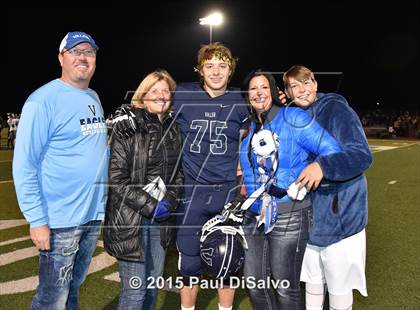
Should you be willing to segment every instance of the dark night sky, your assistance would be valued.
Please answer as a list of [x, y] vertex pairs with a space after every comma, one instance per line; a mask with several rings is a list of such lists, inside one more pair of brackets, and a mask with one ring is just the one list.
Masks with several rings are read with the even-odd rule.
[[8, 111], [19, 112], [28, 95], [40, 86], [61, 75], [61, 70], [57, 58], [59, 43], [68, 31], [81, 30], [92, 35], [100, 47], [97, 60], [97, 69], [90, 86], [98, 92], [106, 113], [110, 113], [123, 102], [126, 91], [135, 89], [145, 74], [158, 67], [167, 69], [178, 82], [197, 80], [193, 70], [199, 45], [209, 41], [209, 28], [198, 24], [198, 19], [217, 9], [224, 13], [226, 23], [213, 31], [213, 40], [225, 43], [239, 59], [239, 65], [231, 84], [238, 87], [248, 71], [260, 67], [280, 72], [297, 63], [306, 65], [316, 72], [343, 72], [341, 76], [328, 74], [317, 76], [320, 91], [337, 91], [344, 95], [355, 109], [375, 108], [378, 101], [384, 109], [388, 107], [418, 109], [419, 71], [419, 22], [417, 1], [395, 1], [391, 4], [382, 2], [366, 7], [353, 1], [300, 1], [287, 3], [256, 1], [245, 4], [240, 1], [181, 1], [165, 4], [162, 0], [155, 3], [138, 7], [83, 8], [84, 2], [77, 8], [56, 9], [24, 8], [8, 10], [7, 70], [3, 101], [0, 110], [2, 117]]

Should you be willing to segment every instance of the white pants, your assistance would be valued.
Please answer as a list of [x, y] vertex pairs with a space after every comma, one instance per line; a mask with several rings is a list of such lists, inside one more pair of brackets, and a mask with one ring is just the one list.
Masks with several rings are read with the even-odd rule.
[[305, 251], [300, 280], [304, 282], [315, 284], [322, 284], [326, 283], [330, 294], [337, 295], [344, 295], [350, 293], [353, 289], [357, 289], [363, 296], [367, 296], [367, 290], [365, 273], [366, 251], [366, 233], [364, 228], [362, 231], [327, 247], [320, 247], [308, 244]]

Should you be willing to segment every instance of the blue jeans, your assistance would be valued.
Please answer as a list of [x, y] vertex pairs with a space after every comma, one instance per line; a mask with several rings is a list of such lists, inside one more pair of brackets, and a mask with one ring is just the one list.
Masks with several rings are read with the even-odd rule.
[[91, 259], [97, 244], [97, 240], [100, 233], [100, 229], [101, 221], [91, 221], [78, 227], [51, 229], [50, 242], [50, 250], [46, 251], [40, 251], [39, 266], [39, 284], [32, 302], [31, 309], [77, 309], [78, 305], [78, 289], [85, 279]]
[[[156, 279], [162, 276], [165, 262], [166, 250], [160, 245], [160, 228], [159, 224], [151, 224], [150, 220], [145, 219], [143, 223], [142, 234], [142, 240], [138, 240], [143, 243], [145, 262], [135, 262], [118, 260], [119, 272], [121, 282], [121, 286], [118, 309], [123, 310], [135, 309], [138, 310], [154, 310], [158, 291], [156, 287]], [[146, 287], [150, 284], [150, 288]]]
[[273, 281], [278, 281], [276, 288], [265, 286], [265, 288], [253, 288], [248, 286], [253, 308], [258, 310], [263, 309], [267, 310], [282, 309], [292, 310], [295, 309], [301, 309], [300, 290], [300, 275], [303, 258], [308, 238], [308, 230], [311, 212], [308, 208], [285, 214], [279, 216], [273, 230], [267, 235], [264, 234], [264, 224], [257, 228], [257, 222], [254, 214], [250, 212], [245, 213], [243, 226], [249, 249], [245, 252], [244, 275], [247, 279], [251, 279], [256, 283], [260, 283], [259, 280], [267, 284], [267, 276]]

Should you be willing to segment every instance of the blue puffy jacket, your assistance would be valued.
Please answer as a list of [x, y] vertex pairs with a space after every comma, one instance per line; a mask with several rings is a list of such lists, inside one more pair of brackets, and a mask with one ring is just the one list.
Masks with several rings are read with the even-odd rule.
[[[283, 188], [287, 188], [291, 183], [295, 181], [303, 169], [311, 162], [308, 158], [310, 154], [316, 154], [320, 156], [331, 156], [330, 154], [336, 153], [341, 151], [340, 147], [331, 135], [316, 123], [306, 112], [299, 108], [282, 108], [273, 105], [267, 115], [266, 120], [261, 129], [265, 129], [277, 134], [280, 143], [278, 150], [278, 166], [275, 175], [274, 185]], [[249, 134], [242, 142], [240, 152], [240, 162], [247, 194], [250, 195], [262, 185], [259, 181], [259, 174], [256, 156], [251, 149], [250, 144], [256, 128], [256, 124], [252, 123]], [[284, 210], [291, 210], [286, 206], [292, 202], [287, 196], [280, 199], [276, 198], [278, 203], [282, 203], [278, 213], [284, 213]], [[249, 209], [255, 213], [260, 213], [261, 205], [257, 200]]]

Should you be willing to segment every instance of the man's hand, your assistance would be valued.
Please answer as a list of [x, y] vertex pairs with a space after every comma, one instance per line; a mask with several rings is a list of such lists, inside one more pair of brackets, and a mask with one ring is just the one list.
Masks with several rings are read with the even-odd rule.
[[286, 95], [283, 91], [279, 90], [279, 99], [281, 103], [281, 104], [286, 105], [287, 101], [287, 99]]
[[33, 228], [30, 228], [30, 236], [32, 240], [36, 247], [40, 250], [50, 250], [50, 230], [47, 224], [42, 226]]
[[295, 183], [298, 184], [300, 183], [298, 190], [299, 190], [304, 187], [309, 191], [314, 190], [318, 187], [323, 177], [323, 173], [321, 168], [319, 164], [317, 162], [313, 162], [303, 169], [300, 175], [296, 180]]
[[136, 116], [132, 111], [130, 105], [123, 105], [115, 110], [115, 117], [113, 120], [113, 132], [121, 139], [125, 139], [129, 138], [135, 134], [137, 130], [136, 122], [135, 120]]

